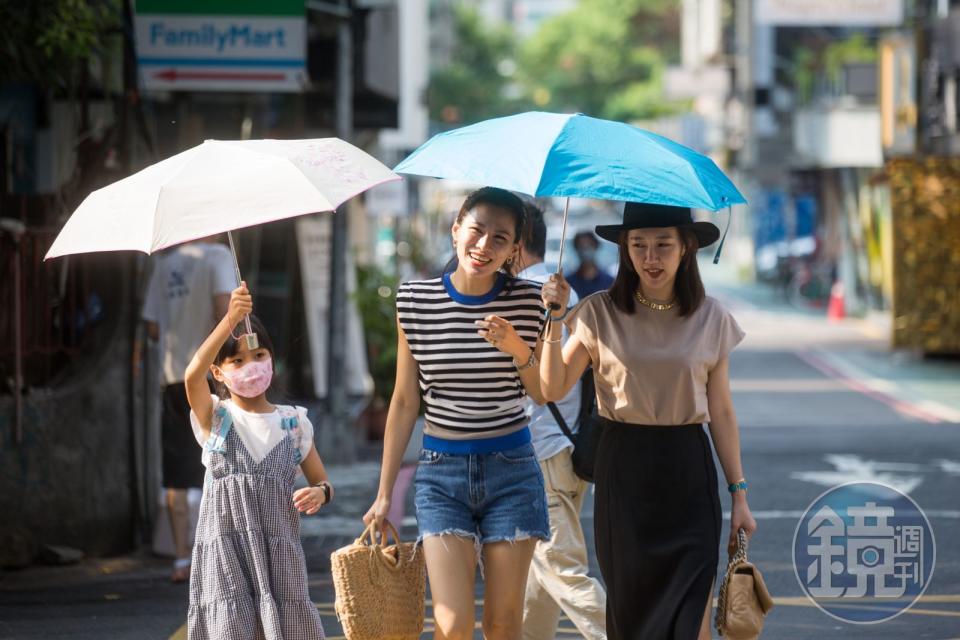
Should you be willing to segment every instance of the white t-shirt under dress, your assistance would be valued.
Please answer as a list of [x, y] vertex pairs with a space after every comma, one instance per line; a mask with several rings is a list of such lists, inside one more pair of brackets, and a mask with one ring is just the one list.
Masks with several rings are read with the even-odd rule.
[[[210, 395], [213, 402], [211, 416], [221, 405], [229, 412], [233, 420], [233, 427], [248, 452], [255, 462], [261, 462], [288, 434], [282, 427], [280, 409], [275, 407], [271, 413], [254, 413], [239, 408], [232, 400], [222, 399], [215, 395]], [[304, 461], [313, 446], [314, 428], [307, 416], [307, 411], [304, 407], [296, 406], [299, 429], [299, 436], [296, 445], [301, 455], [300, 459]], [[195, 413], [191, 411], [190, 416], [191, 426], [197, 442], [203, 447], [206, 440]], [[204, 465], [208, 467], [208, 456], [204, 455]]]

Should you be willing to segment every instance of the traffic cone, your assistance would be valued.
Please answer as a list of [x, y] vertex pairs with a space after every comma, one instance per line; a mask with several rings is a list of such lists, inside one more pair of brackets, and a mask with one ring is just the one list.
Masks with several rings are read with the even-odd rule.
[[845, 318], [845, 295], [844, 286], [842, 282], [838, 280], [832, 285], [830, 295], [827, 312], [827, 319], [831, 322], [839, 322]]

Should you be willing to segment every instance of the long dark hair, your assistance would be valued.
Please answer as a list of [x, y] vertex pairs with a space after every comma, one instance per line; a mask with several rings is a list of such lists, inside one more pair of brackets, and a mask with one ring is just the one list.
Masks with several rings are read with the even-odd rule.
[[[245, 325], [242, 321], [234, 330], [221, 347], [216, 356], [214, 363], [217, 367], [221, 367], [222, 363], [232, 357], [236, 356], [240, 350], [240, 340], [234, 337], [245, 333]], [[253, 333], [257, 334], [259, 347], [267, 349], [276, 368], [275, 350], [270, 337], [262, 321], [256, 316], [251, 314], [249, 317]], [[229, 399], [230, 395], [226, 385], [214, 378], [214, 391], [221, 399]]]
[[[697, 310], [705, 298], [705, 293], [696, 258], [699, 245], [696, 235], [691, 229], [684, 227], [677, 227], [681, 243], [685, 249], [678, 268], [674, 285], [674, 291], [681, 318], [688, 316]], [[617, 309], [632, 315], [636, 309], [635, 293], [640, 287], [640, 279], [630, 258], [627, 240], [629, 231], [625, 230], [620, 233], [618, 241], [619, 247], [619, 265], [618, 274], [608, 293]]]
[[[484, 204], [498, 208], [510, 214], [513, 219], [515, 227], [514, 244], [521, 244], [525, 236], [526, 216], [524, 203], [519, 197], [509, 191], [493, 187], [484, 187], [474, 191], [467, 196], [460, 209], [454, 224], [461, 224], [466, 215], [478, 206]], [[457, 265], [457, 258], [456, 253], [443, 269], [444, 274], [454, 271]], [[503, 264], [497, 269], [510, 275], [509, 269]], [[522, 265], [518, 265], [517, 271], [522, 270]]]

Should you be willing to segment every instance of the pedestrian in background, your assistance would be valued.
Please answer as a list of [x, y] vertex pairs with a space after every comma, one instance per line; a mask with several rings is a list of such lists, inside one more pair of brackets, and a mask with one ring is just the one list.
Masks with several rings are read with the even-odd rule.
[[163, 380], [161, 412], [161, 456], [162, 480], [175, 554], [171, 579], [175, 582], [185, 582], [189, 576], [191, 551], [190, 515], [187, 494], [189, 489], [202, 487], [204, 472], [201, 462], [189, 453], [193, 445], [190, 433], [189, 407], [184, 387], [184, 372], [191, 358], [217, 321], [226, 313], [230, 292], [237, 284], [231, 255], [227, 247], [208, 238], [174, 247], [160, 254], [157, 260], [148, 285], [142, 316], [146, 322], [148, 338], [159, 342]]
[[599, 242], [595, 235], [589, 231], [577, 232], [573, 239], [574, 248], [579, 260], [579, 266], [575, 271], [567, 276], [567, 281], [581, 299], [586, 297], [596, 292], [608, 289], [614, 283], [614, 278], [600, 268], [596, 261], [596, 255], [599, 248]]
[[[204, 341], [186, 368], [185, 385], [191, 411], [190, 418], [194, 436], [203, 449], [202, 459], [207, 475], [194, 548], [188, 612], [188, 639], [193, 640], [234, 640], [240, 638], [261, 638], [265, 640], [322, 639], [324, 635], [318, 611], [309, 596], [305, 560], [299, 534], [300, 524], [299, 511], [310, 516], [332, 500], [334, 492], [313, 442], [313, 428], [304, 408], [271, 404], [266, 397], [273, 377], [274, 351], [268, 333], [255, 316], [249, 318], [259, 344], [252, 349], [244, 336], [235, 334], [245, 316], [253, 312], [252, 298], [244, 282], [232, 292], [228, 312]], [[219, 394], [211, 396], [207, 381], [210, 372], [220, 385]], [[301, 470], [309, 485], [294, 492], [294, 481]], [[197, 451], [193, 446], [184, 455]]]
[[[533, 444], [544, 478], [550, 524], [550, 539], [539, 542], [535, 549], [527, 582], [522, 636], [528, 640], [551, 640], [556, 637], [561, 609], [585, 638], [595, 640], [606, 638], [605, 623], [606, 595], [599, 581], [589, 576], [586, 544], [580, 520], [580, 513], [589, 485], [574, 473], [571, 456], [572, 443], [562, 431], [551, 411], [545, 406], [528, 401], [528, 410]], [[520, 263], [523, 267], [516, 277], [543, 283], [552, 275], [544, 263], [547, 230], [542, 211], [529, 202], [526, 206], [527, 224], [524, 240], [520, 248]], [[581, 385], [575, 386], [555, 405], [566, 425], [575, 433], [581, 406]], [[569, 305], [577, 304], [576, 293], [571, 291]]]
[[[607, 589], [607, 633], [611, 639], [710, 639], [709, 615], [720, 544], [722, 514], [710, 441], [702, 426], [706, 422], [731, 493], [731, 528], [727, 546], [732, 549], [738, 528], [750, 535], [757, 528], [748, 506], [742, 470], [738, 427], [729, 388], [729, 354], [745, 335], [729, 312], [705, 293], [696, 262], [697, 250], [717, 240], [720, 231], [710, 222], [694, 222], [689, 209], [627, 202], [622, 224], [597, 226], [599, 237], [619, 244], [620, 266], [612, 289], [589, 296], [568, 313], [569, 285], [558, 275], [543, 286], [543, 301], [560, 305], [551, 312], [541, 368], [545, 398], [559, 400], [574, 387], [587, 366], [593, 365], [599, 416], [604, 427], [595, 462], [595, 539], [599, 564]], [[561, 350], [563, 319], [573, 333]]]
[[[375, 522], [381, 533], [402, 458], [423, 400], [426, 410], [423, 444], [414, 481], [416, 513], [431, 587], [437, 636], [450, 640], [473, 639], [475, 614], [475, 578], [479, 555], [485, 581], [482, 629], [486, 638], [504, 640], [520, 637], [525, 584], [536, 541], [550, 537], [543, 478], [531, 442], [526, 411], [527, 395], [542, 402], [537, 355], [541, 347], [538, 337], [545, 316], [538, 285], [509, 276], [510, 265], [517, 260], [526, 215], [519, 197], [501, 189], [483, 188], [466, 197], [451, 231], [458, 266], [438, 278], [403, 283], [397, 293], [398, 338], [397, 379], [388, 414], [378, 497], [364, 517], [364, 523]], [[511, 322], [517, 329], [507, 334]]]

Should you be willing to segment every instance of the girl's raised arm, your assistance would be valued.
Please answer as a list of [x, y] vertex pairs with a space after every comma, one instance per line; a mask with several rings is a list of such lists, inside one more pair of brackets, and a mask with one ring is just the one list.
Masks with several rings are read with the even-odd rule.
[[213, 406], [207, 382], [207, 374], [214, 362], [217, 353], [246, 314], [252, 313], [252, 298], [244, 281], [240, 286], [232, 292], [227, 312], [195, 353], [185, 372], [185, 385], [188, 402], [197, 419], [205, 437], [209, 437]]

